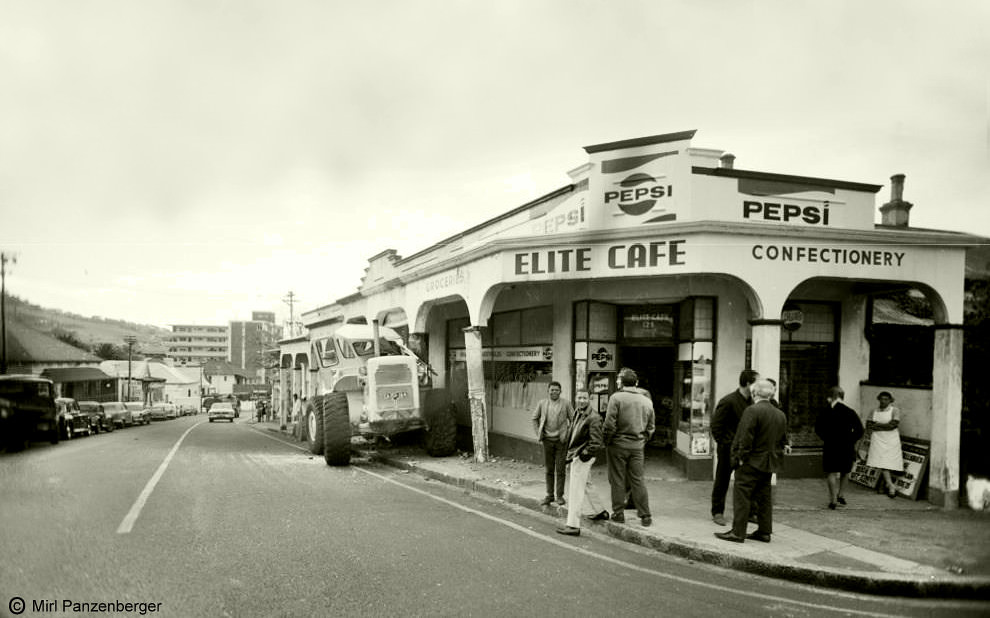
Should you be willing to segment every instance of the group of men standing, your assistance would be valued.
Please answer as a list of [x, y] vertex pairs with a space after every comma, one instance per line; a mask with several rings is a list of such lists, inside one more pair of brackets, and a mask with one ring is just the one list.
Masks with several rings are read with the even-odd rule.
[[[626, 507], [633, 506], [644, 528], [653, 525], [648, 493], [644, 479], [644, 450], [655, 429], [655, 415], [650, 394], [637, 386], [638, 378], [633, 369], [623, 368], [618, 375], [620, 389], [610, 396], [604, 419], [589, 406], [589, 394], [580, 390], [575, 395], [576, 408], [561, 396], [562, 387], [556, 380], [548, 385], [548, 397], [538, 404], [532, 415], [534, 431], [543, 448], [546, 473], [546, 495], [542, 504], [570, 505], [566, 525], [556, 531], [562, 535], [579, 536], [581, 514], [592, 520], [607, 520], [624, 523]], [[752, 370], [744, 370], [740, 375], [738, 388], [718, 401], [710, 429], [716, 442], [717, 462], [713, 486], [711, 513], [716, 525], [728, 525], [724, 516], [726, 497], [731, 477], [735, 473], [732, 529], [715, 535], [720, 539], [742, 543], [746, 538], [770, 543], [772, 531], [772, 509], [771, 488], [773, 474], [783, 467], [783, 455], [791, 450], [787, 441], [787, 419], [774, 399], [776, 385]], [[612, 512], [600, 507], [589, 479], [591, 467], [603, 453], [606, 457]], [[758, 525], [756, 532], [745, 534], [752, 512]], [[565, 479], [568, 475], [571, 479], [565, 499]]]
[[[580, 533], [580, 518], [583, 513], [593, 520], [611, 520], [623, 524], [626, 505], [631, 502], [643, 526], [653, 525], [644, 475], [644, 450], [655, 429], [655, 415], [651, 398], [647, 392], [637, 387], [638, 377], [633, 369], [623, 368], [618, 375], [620, 387], [610, 398], [604, 418], [589, 406], [590, 398], [586, 391], [576, 392], [576, 409], [561, 396], [560, 382], [551, 382], [548, 387], [548, 398], [538, 404], [532, 415], [534, 431], [543, 448], [546, 471], [546, 495], [542, 505], [569, 504], [567, 524], [556, 531], [562, 534], [577, 537]], [[605, 452], [611, 495], [612, 514], [600, 507], [589, 479], [591, 467]], [[566, 475], [571, 479], [567, 499], [564, 495]]]

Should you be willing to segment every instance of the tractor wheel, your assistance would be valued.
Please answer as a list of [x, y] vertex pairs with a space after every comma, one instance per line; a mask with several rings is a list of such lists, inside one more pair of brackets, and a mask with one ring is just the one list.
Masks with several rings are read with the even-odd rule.
[[323, 442], [324, 446], [323, 455], [328, 466], [347, 466], [350, 462], [350, 443], [351, 433], [347, 395], [342, 392], [335, 392], [323, 397]]
[[309, 405], [307, 411], [307, 435], [310, 452], [316, 455], [322, 455], [324, 451], [323, 424], [323, 410], [325, 397], [318, 395], [313, 397], [312, 401]]
[[425, 434], [425, 447], [428, 454], [434, 457], [444, 457], [456, 453], [456, 434], [457, 430], [454, 405], [450, 402], [449, 393], [444, 389], [432, 389], [425, 392], [423, 407], [428, 427]]

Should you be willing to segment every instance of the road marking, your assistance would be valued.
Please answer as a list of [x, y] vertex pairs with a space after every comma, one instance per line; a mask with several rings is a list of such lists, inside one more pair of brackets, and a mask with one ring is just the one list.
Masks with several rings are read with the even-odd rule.
[[[352, 466], [361, 472], [420, 494], [512, 529], [544, 542], [585, 555], [592, 558], [642, 573], [652, 575], [686, 584], [704, 587], [722, 592], [736, 594], [773, 602], [786, 603], [820, 611], [825, 610], [838, 613], [889, 618], [895, 618], [900, 615], [894, 615], [819, 604], [756, 592], [742, 590], [678, 576], [629, 563], [609, 556], [605, 556], [551, 537], [518, 524], [455, 502], [374, 472], [356, 466]], [[861, 596], [833, 591], [827, 593], [861, 600]]]
[[[741, 595], [772, 602], [785, 603], [815, 610], [847, 614], [888, 618], [899, 618], [900, 614], [886, 614], [807, 602], [784, 597], [738, 589], [687, 578], [640, 566], [593, 552], [493, 515], [466, 506], [361, 467], [352, 465], [351, 468], [387, 482], [512, 529], [544, 542], [631, 570], [682, 583], [711, 589], [721, 592]], [[947, 599], [927, 600], [921, 599], [913, 600], [899, 599], [924, 607], [936, 605], [940, 608], [955, 606], [968, 609], [974, 607], [971, 603]], [[854, 600], [861, 600], [865, 598], [882, 602], [882, 598], [830, 589], [822, 590], [816, 588], [816, 592]], [[256, 432], [280, 443], [310, 454], [309, 449], [278, 438], [263, 430], [253, 428]]]
[[186, 430], [173, 446], [144, 488], [122, 521], [117, 530], [117, 534], [126, 534], [131, 531], [144, 506], [182, 442], [191, 431], [205, 421], [200, 421]]

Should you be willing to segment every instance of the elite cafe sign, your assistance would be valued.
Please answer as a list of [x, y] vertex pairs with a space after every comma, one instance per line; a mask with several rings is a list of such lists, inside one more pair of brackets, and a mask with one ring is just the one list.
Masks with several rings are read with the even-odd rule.
[[685, 132], [586, 147], [593, 167], [589, 180], [589, 228], [594, 229], [609, 229], [633, 227], [638, 225], [672, 222], [684, 219], [689, 202], [690, 158], [687, 153], [694, 131]]

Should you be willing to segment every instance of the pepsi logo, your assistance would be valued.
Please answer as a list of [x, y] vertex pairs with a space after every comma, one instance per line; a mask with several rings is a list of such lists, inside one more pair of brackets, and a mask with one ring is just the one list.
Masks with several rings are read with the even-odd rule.
[[624, 213], [633, 216], [639, 216], [647, 213], [654, 207], [661, 198], [672, 196], [672, 185], [660, 185], [660, 179], [644, 173], [633, 173], [615, 184], [620, 188], [605, 193], [604, 200], [606, 205], [613, 203]]
[[604, 368], [608, 366], [613, 357], [611, 353], [605, 347], [600, 347], [597, 351], [591, 354], [591, 360], [597, 364], [599, 368]]

